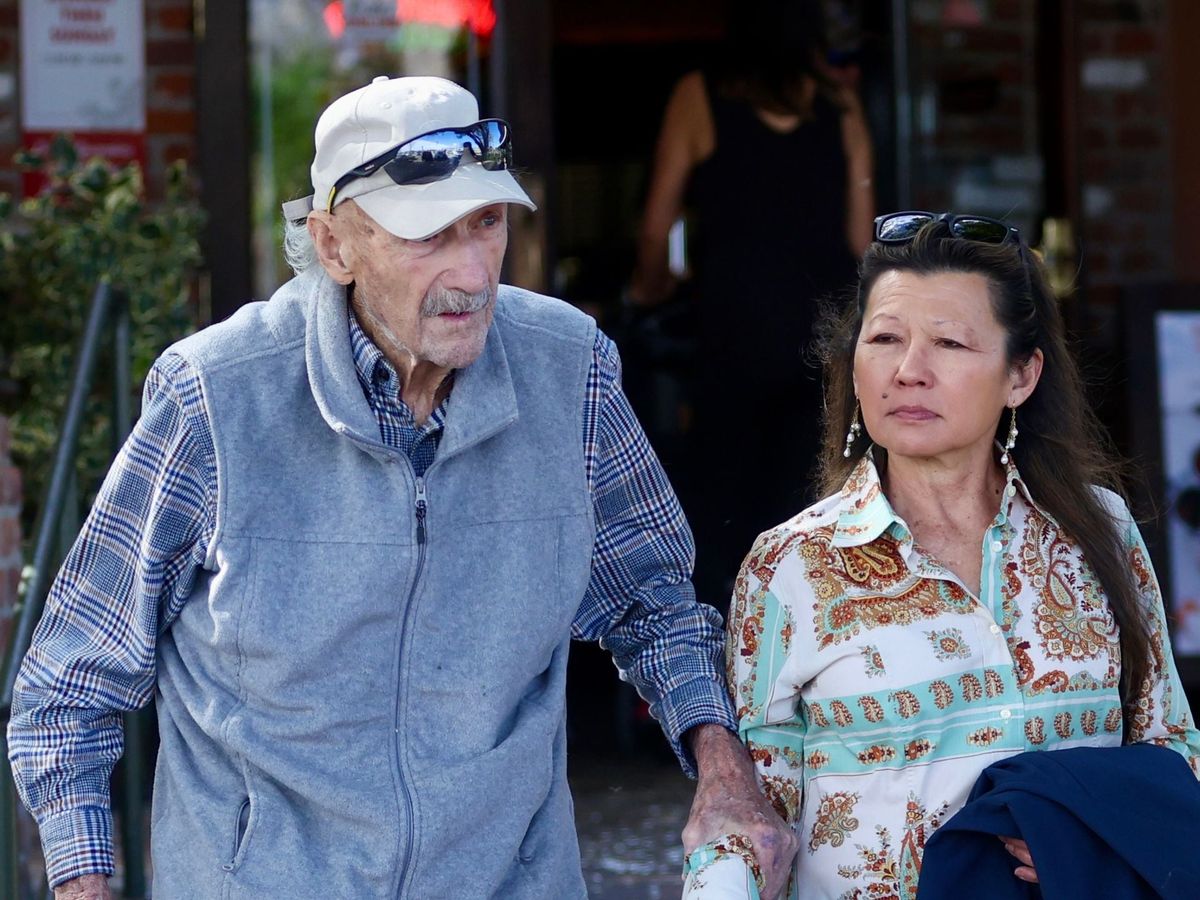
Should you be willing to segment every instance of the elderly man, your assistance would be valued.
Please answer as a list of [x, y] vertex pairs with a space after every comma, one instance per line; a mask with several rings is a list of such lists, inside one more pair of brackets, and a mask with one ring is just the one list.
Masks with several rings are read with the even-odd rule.
[[117, 460], [58, 579], [18, 683], [9, 742], [23, 797], [39, 821], [51, 881], [58, 897], [105, 897], [112, 865], [108, 780], [121, 746], [118, 713], [144, 705], [156, 689], [161, 740], [152, 818], [155, 897], [561, 898], [586, 897], [566, 780], [564, 684], [570, 638], [601, 640], [648, 701], [698, 788], [684, 843], [693, 846], [731, 830], [751, 834], [772, 893], [779, 888], [797, 844], [758, 792], [752, 766], [730, 730], [734, 722], [720, 671], [720, 618], [691, 594], [692, 541], [679, 506], [620, 389], [617, 353], [592, 320], [559, 301], [498, 285], [510, 202], [534, 207], [511, 175], [508, 126], [479, 116], [472, 95], [441, 78], [382, 78], [333, 102], [317, 123], [312, 198], [289, 205], [291, 255], [301, 272], [271, 298], [169, 348], [149, 374], [142, 419]]

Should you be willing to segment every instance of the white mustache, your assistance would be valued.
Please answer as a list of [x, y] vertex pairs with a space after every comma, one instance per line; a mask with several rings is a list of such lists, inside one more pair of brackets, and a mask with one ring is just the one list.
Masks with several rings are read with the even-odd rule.
[[486, 307], [492, 300], [493, 292], [490, 286], [479, 292], [471, 293], [460, 290], [436, 286], [429, 290], [421, 303], [421, 315], [425, 317], [434, 317], [444, 314], [459, 314], [476, 312]]

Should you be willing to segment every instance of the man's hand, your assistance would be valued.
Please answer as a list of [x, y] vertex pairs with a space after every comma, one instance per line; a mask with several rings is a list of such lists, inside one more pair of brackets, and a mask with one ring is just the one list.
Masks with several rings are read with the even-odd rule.
[[111, 900], [107, 876], [100, 874], [88, 874], [63, 883], [54, 889], [54, 900]]
[[725, 834], [739, 833], [749, 836], [765, 883], [762, 900], [777, 900], [786, 885], [799, 842], [790, 826], [779, 817], [759, 788], [756, 770], [741, 742], [724, 727], [716, 724], [703, 724], [688, 732], [699, 773], [699, 780], [688, 821], [683, 832], [685, 854]]

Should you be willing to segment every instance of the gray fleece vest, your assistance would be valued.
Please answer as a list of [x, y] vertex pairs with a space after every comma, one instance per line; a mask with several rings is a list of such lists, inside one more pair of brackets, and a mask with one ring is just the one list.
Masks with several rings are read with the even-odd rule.
[[158, 664], [160, 750], [155, 784], [152, 833], [155, 898], [488, 898], [561, 900], [586, 896], [566, 779], [564, 686], [571, 624], [589, 581], [594, 528], [582, 448], [582, 402], [595, 334], [594, 322], [560, 301], [503, 287], [483, 354], [457, 374], [437, 458], [420, 480], [404, 455], [386, 447], [355, 375], [344, 290], [317, 271], [286, 284], [268, 303], [258, 303], [171, 348], [199, 371], [212, 419], [218, 473], [217, 532], [193, 595], [160, 641]]

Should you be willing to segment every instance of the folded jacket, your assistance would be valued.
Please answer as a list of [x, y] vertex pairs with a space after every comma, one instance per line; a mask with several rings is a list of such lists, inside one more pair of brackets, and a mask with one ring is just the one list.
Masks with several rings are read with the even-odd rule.
[[[992, 764], [980, 775], [965, 806], [933, 833], [926, 844], [919, 881], [918, 900], [1022, 900], [1041, 897], [1051, 900], [1161, 897], [1182, 900], [1200, 899], [1200, 784], [1182, 756], [1170, 749], [1145, 744], [1108, 748], [1085, 748], [1023, 753]], [[1007, 852], [997, 834], [1023, 838], [1029, 847], [1041, 885], [1031, 885], [1017, 879], [1012, 871], [1021, 864]]]

